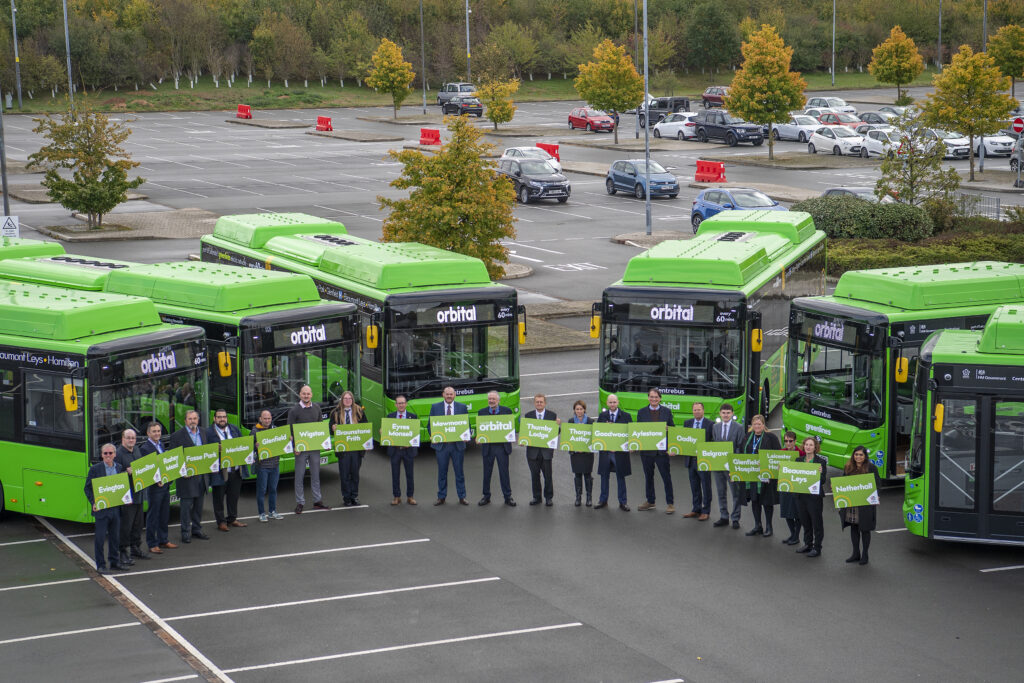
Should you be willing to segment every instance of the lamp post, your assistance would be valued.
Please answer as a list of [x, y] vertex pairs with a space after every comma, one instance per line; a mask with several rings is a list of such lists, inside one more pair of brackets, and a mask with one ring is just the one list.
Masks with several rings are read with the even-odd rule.
[[937, 62], [937, 68], [941, 73], [942, 67], [942, 0], [939, 0], [938, 29]]
[[15, 70], [18, 105], [20, 111], [22, 108], [22, 93], [20, 75], [20, 64], [17, 33], [15, 0], [11, 0], [12, 27], [14, 46], [14, 52]]
[[983, 37], [982, 52], [986, 52], [987, 50], [987, 0], [984, 0], [983, 7]]
[[[646, 234], [651, 236], [652, 232], [650, 168], [650, 142], [649, 138], [650, 122], [648, 119], [644, 127], [645, 137], [645, 216]], [[648, 23], [647, 0], [643, 0], [644, 76], [644, 92], [645, 114], [646, 116], [646, 104], [649, 98], [648, 61]]]
[[420, 18], [421, 48], [421, 73], [422, 95], [422, 105], [423, 113], [425, 116], [427, 112], [426, 99], [426, 83], [425, 60], [424, 24], [423, 13], [423, 0], [420, 0], [419, 7]]
[[835, 87], [835, 55], [836, 33], [836, 0], [833, 0], [832, 27], [832, 43], [831, 66], [831, 85]]
[[465, 0], [466, 31], [466, 42], [467, 64], [467, 81], [471, 82], [470, 55], [471, 57], [470, 44], [470, 36], [469, 17], [470, 13], [469, 4], [469, 0]]
[[[639, 60], [639, 46], [638, 35], [639, 31], [638, 24], [638, 0], [634, 0], [634, 66]], [[639, 106], [636, 110], [635, 123], [635, 139], [639, 139], [639, 127], [640, 109]], [[645, 99], [644, 105], [644, 109], [646, 109], [647, 104]]]
[[70, 45], [67, 12], [67, 0], [62, 0], [63, 8], [63, 15], [65, 34], [66, 60], [68, 81], [68, 93], [70, 106], [73, 119], [75, 115], [73, 95], [73, 85], [71, 68]]

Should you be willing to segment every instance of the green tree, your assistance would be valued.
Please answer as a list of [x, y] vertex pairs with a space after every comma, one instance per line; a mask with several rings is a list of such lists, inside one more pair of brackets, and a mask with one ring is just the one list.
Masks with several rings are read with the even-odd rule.
[[933, 76], [934, 92], [928, 94], [928, 101], [924, 106], [923, 117], [927, 122], [950, 130], [954, 130], [968, 137], [970, 145], [970, 172], [969, 181], [975, 181], [974, 168], [975, 137], [995, 133], [1004, 125], [1003, 121], [1016, 105], [1015, 100], [1002, 92], [1007, 89], [1009, 79], [1001, 74], [992, 57], [985, 53], [976, 53], [967, 45], [962, 45], [958, 53], [953, 56], [950, 64], [940, 73]]
[[511, 121], [517, 108], [514, 104], [513, 98], [520, 85], [520, 81], [516, 79], [490, 81], [483, 83], [477, 88], [477, 95], [486, 109], [486, 117], [494, 124], [494, 129], [498, 130], [498, 124]]
[[732, 65], [740, 54], [740, 41], [737, 21], [725, 9], [719, 0], [707, 0], [693, 7], [690, 20], [687, 25], [686, 40], [688, 51], [688, 61], [702, 70], [716, 70], [722, 66]]
[[515, 193], [511, 181], [495, 172], [494, 164], [484, 158], [493, 151], [493, 145], [482, 143], [482, 132], [464, 117], [452, 116], [445, 119], [451, 140], [431, 156], [416, 150], [390, 151], [389, 156], [403, 164], [402, 173], [389, 184], [396, 189], [411, 189], [408, 198], [394, 199], [378, 196], [381, 208], [391, 210], [383, 225], [383, 239], [387, 242], [415, 241], [482, 259], [492, 277], [501, 277], [508, 252], [501, 240], [515, 239], [513, 208]]
[[253, 32], [252, 39], [249, 43], [249, 48], [255, 68], [262, 73], [267, 82], [267, 86], [269, 89], [273, 77], [276, 58], [275, 34], [270, 25], [262, 22]]
[[803, 107], [805, 100], [803, 92], [808, 86], [800, 74], [790, 71], [793, 49], [786, 45], [773, 26], [764, 23], [759, 30], [751, 34], [749, 40], [742, 45], [743, 65], [733, 78], [725, 105], [733, 113], [752, 122], [769, 125], [769, 158], [774, 159], [774, 145], [773, 124], [786, 122], [789, 118], [789, 111]]
[[880, 197], [888, 195], [898, 197], [901, 202], [916, 206], [940, 203], [951, 204], [961, 178], [954, 168], [944, 169], [943, 162], [945, 147], [941, 142], [925, 136], [925, 130], [917, 116], [905, 115], [894, 120], [894, 132], [889, 135], [898, 145], [881, 163], [881, 178], [876, 182], [876, 194]]
[[[48, 116], [34, 120], [37, 124], [33, 132], [42, 135], [48, 142], [37, 152], [29, 156], [29, 167], [42, 167], [45, 172], [41, 185], [48, 190], [49, 197], [69, 210], [87, 214], [89, 229], [102, 227], [103, 216], [127, 198], [127, 192], [144, 183], [143, 177], [128, 180], [128, 171], [139, 165], [121, 146], [132, 132], [122, 121], [112, 121], [104, 114], [91, 111], [84, 102], [80, 102], [77, 115], [70, 109], [57, 117]], [[70, 171], [71, 178], [61, 174], [61, 170]]]
[[392, 95], [394, 118], [397, 118], [397, 112], [401, 105], [411, 92], [410, 85], [415, 77], [411, 63], [405, 61], [400, 47], [384, 37], [372, 58], [372, 67], [366, 79], [367, 86]]
[[895, 84], [897, 88], [897, 102], [901, 101], [901, 86], [912, 82], [924, 70], [924, 63], [914, 41], [904, 33], [899, 25], [892, 27], [889, 37], [873, 49], [871, 61], [868, 66], [869, 71], [879, 82]]
[[987, 51], [1003, 75], [1011, 78], [1011, 96], [1015, 96], [1015, 80], [1024, 76], [1024, 26], [1009, 24], [1001, 27], [998, 32], [989, 39]]
[[[611, 40], [605, 39], [594, 48], [592, 61], [578, 66], [579, 75], [574, 82], [575, 88], [582, 99], [597, 109], [617, 112], [624, 111], [642, 102], [644, 93], [643, 80], [623, 47], [615, 45]], [[614, 130], [614, 141], [618, 145], [618, 130], [617, 125]]]

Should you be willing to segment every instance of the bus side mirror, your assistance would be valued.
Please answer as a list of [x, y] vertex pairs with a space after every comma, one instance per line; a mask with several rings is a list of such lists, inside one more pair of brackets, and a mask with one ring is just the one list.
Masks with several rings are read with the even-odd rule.
[[751, 351], [755, 353], [760, 353], [763, 348], [763, 331], [759, 328], [751, 329]]
[[526, 343], [527, 333], [527, 328], [525, 320], [521, 320], [518, 324], [518, 340], [520, 345], [524, 345]]
[[600, 314], [593, 314], [591, 318], [590, 327], [590, 337], [595, 339], [599, 337], [601, 322], [601, 318]]
[[379, 342], [379, 335], [380, 329], [378, 324], [369, 324], [366, 329], [365, 341], [367, 349], [377, 349]]
[[232, 377], [232, 362], [230, 353], [226, 351], [220, 351], [218, 354], [218, 368], [219, 376], [223, 378]]
[[70, 413], [78, 411], [78, 396], [77, 389], [73, 383], [63, 384], [63, 398], [65, 411]]
[[935, 407], [933, 426], [933, 430], [938, 433], [941, 433], [944, 419], [944, 404], [938, 403]]
[[895, 379], [897, 383], [906, 383], [908, 380], [908, 373], [909, 363], [907, 358], [901, 357], [896, 359], [895, 374]]

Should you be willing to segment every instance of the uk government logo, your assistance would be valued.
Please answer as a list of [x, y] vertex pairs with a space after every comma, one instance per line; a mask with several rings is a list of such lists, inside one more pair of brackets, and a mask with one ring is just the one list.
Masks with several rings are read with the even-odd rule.
[[663, 304], [665, 305], [652, 307], [650, 310], [650, 316], [652, 320], [663, 321], [681, 321], [692, 322], [694, 319], [694, 308], [692, 305], [685, 307], [677, 304], [675, 305]]

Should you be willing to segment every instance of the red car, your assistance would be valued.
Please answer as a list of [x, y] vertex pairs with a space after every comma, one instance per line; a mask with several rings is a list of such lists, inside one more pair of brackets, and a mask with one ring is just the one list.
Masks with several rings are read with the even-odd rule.
[[728, 87], [720, 86], [711, 86], [704, 91], [701, 97], [703, 106], [706, 110], [712, 107], [724, 107], [724, 99], [728, 94]]
[[584, 128], [588, 131], [606, 131], [611, 132], [614, 127], [614, 121], [611, 116], [601, 111], [586, 107], [582, 107], [573, 110], [569, 113], [568, 120], [569, 129]]
[[837, 112], [833, 113], [824, 113], [819, 117], [819, 121], [824, 125], [842, 125], [850, 128], [855, 129], [864, 123], [861, 119], [854, 115], [846, 113]]

